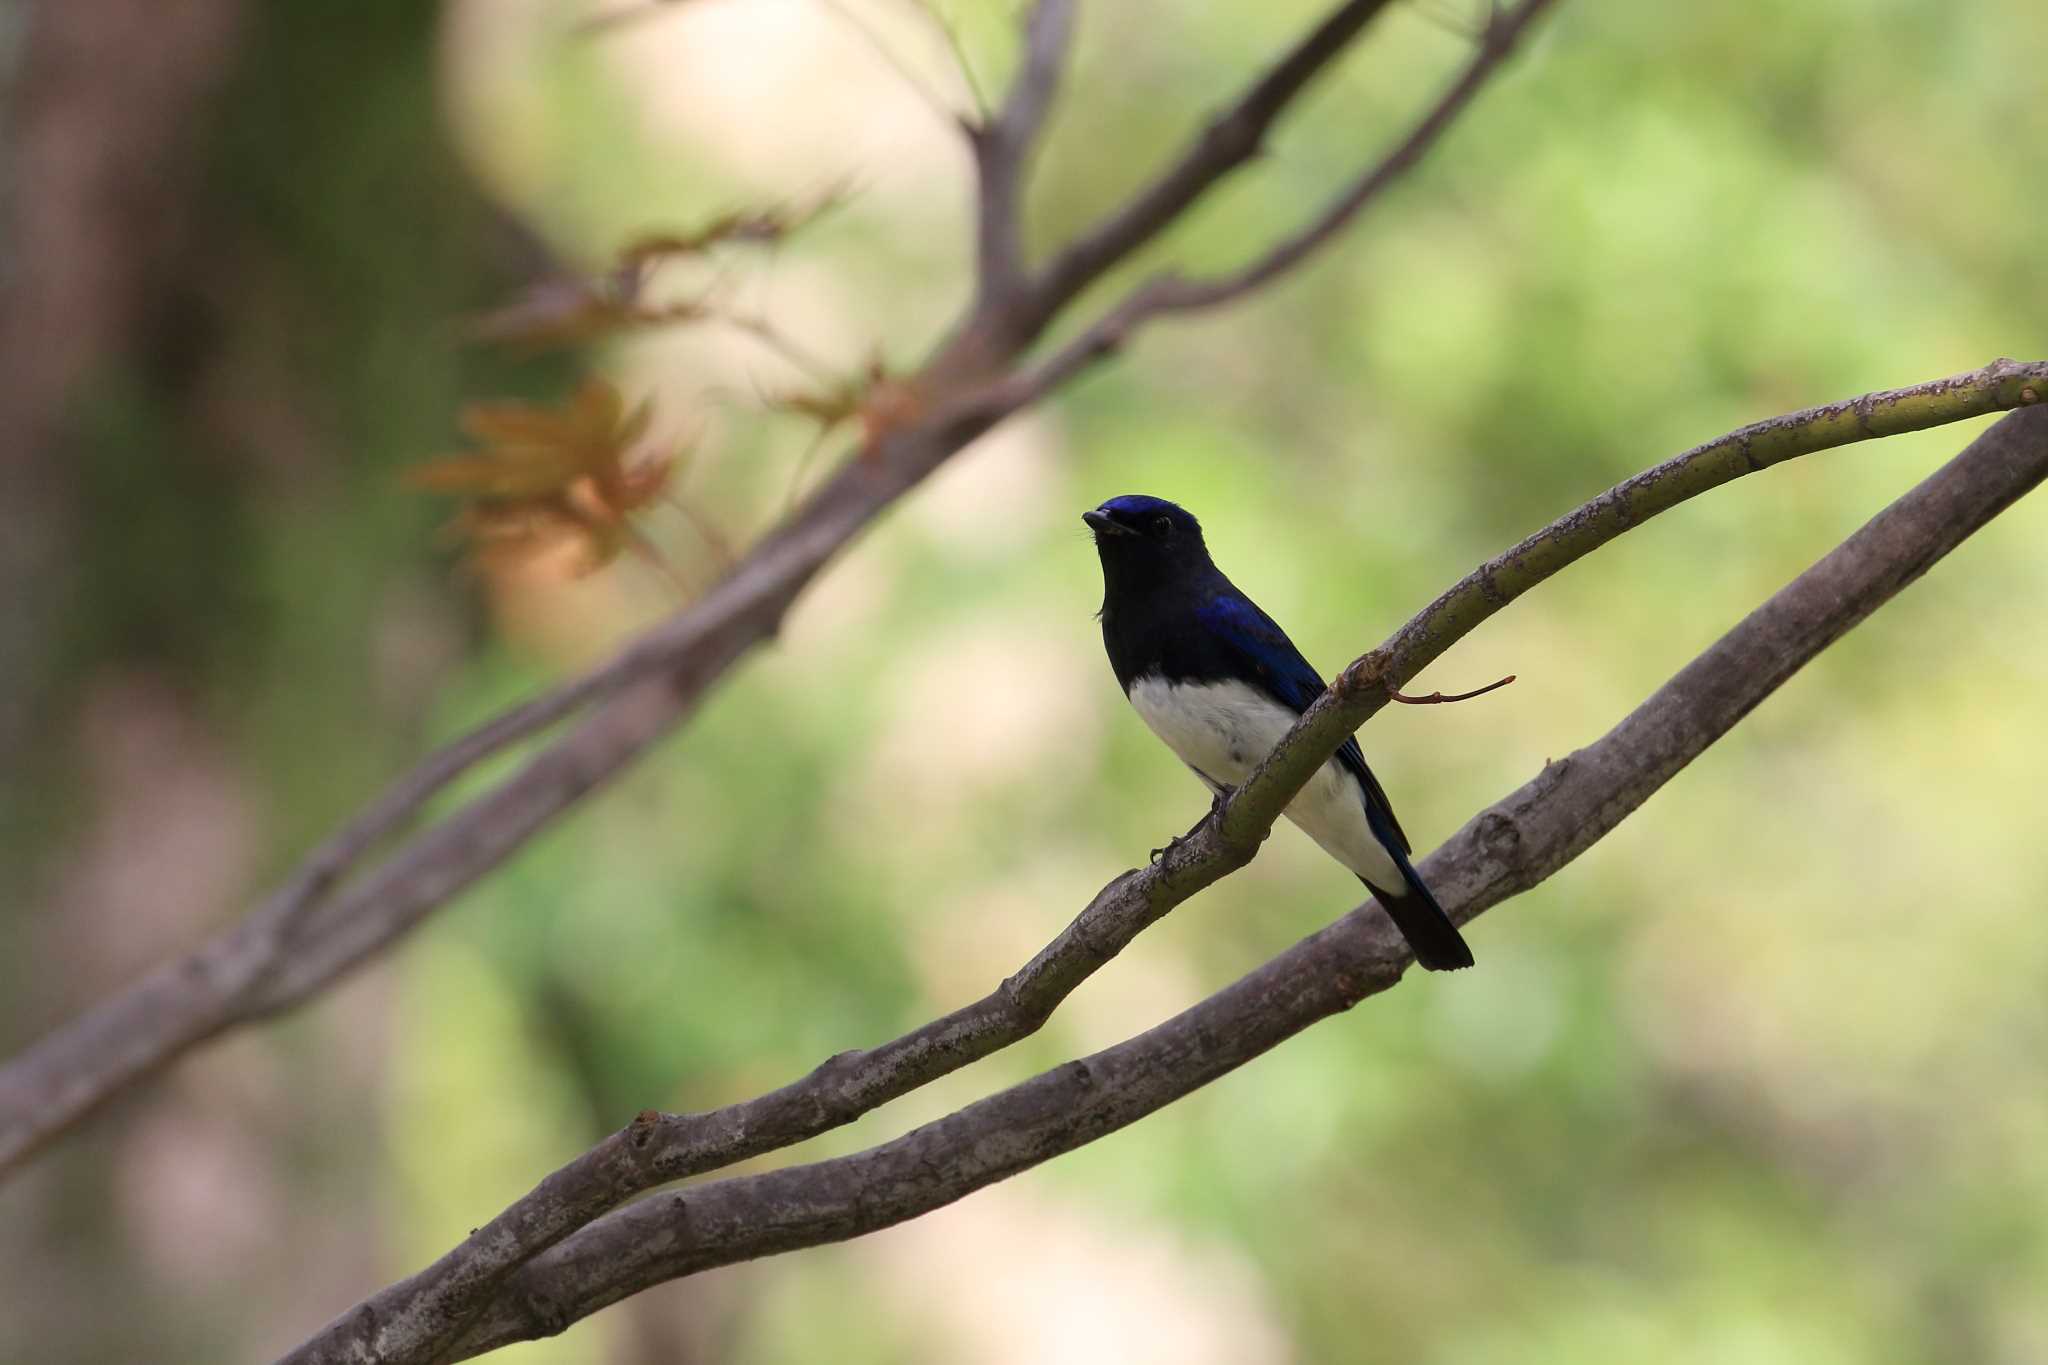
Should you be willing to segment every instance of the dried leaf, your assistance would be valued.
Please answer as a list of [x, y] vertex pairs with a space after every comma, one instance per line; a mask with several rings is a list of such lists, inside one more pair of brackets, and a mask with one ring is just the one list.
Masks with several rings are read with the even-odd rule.
[[848, 421], [858, 420], [862, 431], [862, 456], [872, 457], [885, 437], [917, 420], [925, 411], [924, 395], [908, 380], [889, 375], [878, 358], [871, 361], [863, 375], [819, 390], [790, 392], [766, 396], [764, 403], [769, 410], [807, 418], [818, 425], [821, 435]]
[[593, 278], [552, 278], [531, 285], [504, 306], [471, 319], [466, 332], [472, 340], [527, 350], [542, 350], [590, 343], [633, 330], [700, 321], [716, 316], [716, 310], [702, 298], [662, 303], [648, 299], [648, 287], [655, 270], [666, 261], [701, 255], [722, 244], [776, 244], [840, 204], [846, 196], [836, 188], [808, 203], [726, 212], [689, 232], [648, 234], [623, 247], [612, 270]]
[[703, 254], [716, 246], [728, 244], [776, 245], [844, 203], [849, 195], [844, 186], [835, 186], [807, 203], [725, 212], [689, 232], [648, 234], [633, 241], [619, 254], [620, 267], [651, 265], [670, 258]]
[[660, 498], [675, 467], [673, 455], [629, 459], [649, 428], [652, 410], [644, 402], [628, 410], [615, 386], [592, 377], [562, 406], [550, 407], [514, 401], [472, 404], [463, 411], [460, 424], [479, 450], [433, 461], [409, 472], [405, 480], [413, 487], [471, 498], [450, 528], [471, 543], [478, 558], [490, 562], [522, 560], [575, 543], [581, 572], [609, 563], [635, 539], [627, 518]]
[[532, 351], [582, 345], [635, 330], [704, 320], [714, 315], [711, 306], [698, 299], [656, 304], [645, 301], [645, 273], [638, 270], [621, 270], [596, 280], [554, 279], [535, 284], [504, 307], [473, 319], [467, 330], [471, 340]]

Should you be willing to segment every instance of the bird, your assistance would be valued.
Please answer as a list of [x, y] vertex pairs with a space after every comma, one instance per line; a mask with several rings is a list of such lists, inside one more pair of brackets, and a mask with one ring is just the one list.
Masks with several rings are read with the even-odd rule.
[[[1105, 590], [1099, 618], [1109, 662], [1125, 695], [1142, 720], [1220, 800], [1247, 778], [1324, 689], [1324, 681], [1278, 625], [1220, 571], [1209, 554], [1198, 519], [1180, 506], [1162, 498], [1134, 494], [1115, 497], [1082, 514], [1101, 559]], [[1421, 967], [1442, 972], [1474, 965], [1469, 946], [1412, 865], [1410, 844], [1354, 736], [1330, 758], [1287, 807], [1285, 816], [1364, 883], [1406, 939]]]

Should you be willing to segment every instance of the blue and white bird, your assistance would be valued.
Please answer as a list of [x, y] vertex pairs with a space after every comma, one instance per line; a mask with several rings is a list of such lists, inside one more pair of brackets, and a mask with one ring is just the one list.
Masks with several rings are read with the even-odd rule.
[[[1082, 515], [1093, 532], [1106, 583], [1100, 622], [1111, 667], [1136, 712], [1173, 752], [1219, 797], [1243, 782], [1324, 689], [1324, 682], [1278, 626], [1212, 563], [1197, 519], [1172, 501], [1126, 494]], [[1389, 914], [1427, 970], [1452, 970], [1474, 964], [1469, 947], [1412, 866], [1409, 843], [1354, 737], [1346, 742], [1286, 808], [1287, 817], [1361, 880]]]

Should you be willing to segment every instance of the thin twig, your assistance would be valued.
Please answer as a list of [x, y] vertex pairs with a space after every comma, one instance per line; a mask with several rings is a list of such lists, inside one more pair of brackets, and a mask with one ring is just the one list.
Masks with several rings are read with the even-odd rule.
[[709, 314], [712, 318], [755, 338], [791, 365], [823, 384], [835, 384], [839, 382], [838, 372], [763, 317], [752, 315], [720, 311]]
[[1420, 161], [1523, 38], [1524, 33], [1556, 0], [1526, 0], [1510, 9], [1494, 10], [1465, 69], [1403, 141], [1332, 200], [1316, 218], [1243, 269], [1215, 280], [1188, 282], [1165, 294], [1160, 306], [1182, 310], [1211, 307], [1241, 297], [1288, 270], [1344, 229], [1366, 205]]
[[976, 122], [985, 121], [989, 114], [990, 104], [974, 70], [973, 65], [955, 27], [926, 0], [905, 0], [916, 12], [938, 31], [950, 51], [974, 109]]
[[680, 601], [687, 602], [698, 596], [698, 590], [687, 578], [680, 569], [640, 527], [628, 520], [622, 523], [628, 544], [638, 558], [670, 587], [674, 589]]
[[1389, 701], [1410, 705], [1422, 705], [1443, 704], [1462, 702], [1485, 695], [1515, 682], [1517, 675], [1508, 675], [1496, 681], [1468, 692], [1449, 694], [1438, 691], [1424, 696], [1413, 696], [1403, 693], [1392, 687], [1386, 689]]
[[867, 44], [941, 121], [949, 126], [957, 125], [959, 116], [949, 103], [926, 83], [922, 75], [916, 71], [844, 0], [816, 0], [817, 3], [862, 37]]
[[795, 507], [802, 489], [803, 482], [817, 454], [829, 436], [830, 429], [820, 424], [800, 453], [792, 471], [784, 505], [784, 516], [788, 515]]
[[1460, 75], [1400, 142], [1331, 200], [1313, 220], [1242, 268], [1225, 276], [1196, 280], [1170, 272], [1151, 277], [1042, 363], [1023, 387], [1025, 401], [1059, 387], [1088, 366], [1119, 349], [1139, 325], [1160, 315], [1213, 308], [1241, 297], [1291, 269], [1332, 240], [1371, 203], [1421, 160], [1518, 44], [1528, 28], [1555, 0], [1525, 0], [1511, 9], [1495, 12], [1476, 50]]
[[1048, 318], [1123, 259], [1150, 242], [1216, 184], [1260, 153], [1269, 130], [1286, 108], [1333, 62], [1386, 6], [1390, 0], [1344, 0], [1222, 113], [1213, 118], [1182, 154], [1120, 208], [1057, 254], [1038, 280], [1034, 295], [1037, 312]]
[[708, 517], [704, 515], [686, 498], [679, 493], [671, 491], [664, 494], [663, 501], [682, 517], [711, 552], [714, 560], [722, 570], [729, 570], [736, 564], [736, 556], [731, 542]]

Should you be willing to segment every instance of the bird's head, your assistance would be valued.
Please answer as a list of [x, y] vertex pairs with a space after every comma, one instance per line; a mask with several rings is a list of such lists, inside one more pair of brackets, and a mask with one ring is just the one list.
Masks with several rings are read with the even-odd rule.
[[1129, 494], [1115, 497], [1081, 516], [1093, 532], [1097, 546], [1106, 555], [1113, 553], [1150, 557], [1163, 556], [1203, 547], [1200, 524], [1192, 514], [1173, 502], [1147, 495]]
[[1199, 522], [1193, 515], [1175, 503], [1155, 497], [1131, 494], [1115, 497], [1081, 516], [1092, 532], [1106, 574], [1130, 573], [1145, 576], [1171, 574], [1176, 568], [1206, 566], [1209, 561]]

